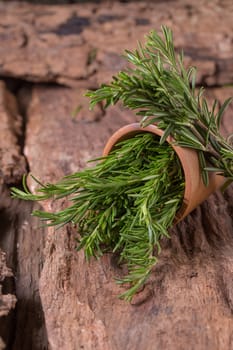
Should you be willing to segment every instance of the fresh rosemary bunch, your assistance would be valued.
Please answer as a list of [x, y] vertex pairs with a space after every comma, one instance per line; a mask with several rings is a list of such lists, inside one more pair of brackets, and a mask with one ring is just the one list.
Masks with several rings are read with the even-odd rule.
[[143, 133], [119, 143], [118, 147], [108, 156], [100, 159], [98, 163], [92, 167], [65, 177], [59, 183], [42, 185], [39, 181], [40, 186], [36, 194], [31, 194], [24, 182], [24, 191], [14, 188], [12, 190], [12, 196], [26, 200], [42, 200], [50, 198], [56, 199], [70, 196], [71, 204], [70, 206], [56, 213], [52, 213], [34, 210], [33, 215], [37, 216], [46, 221], [48, 225], [63, 225], [69, 222], [77, 225], [80, 238], [78, 249], [83, 248], [88, 259], [92, 256], [97, 257], [108, 251], [115, 252], [119, 255], [119, 263], [125, 263], [128, 268], [128, 275], [118, 279], [118, 283], [129, 283], [129, 289], [120, 296], [129, 301], [138, 289], [143, 286], [157, 260], [154, 254], [154, 249], [160, 250], [160, 241], [163, 236], [169, 236], [167, 229], [171, 226], [177, 211], [182, 201], [184, 189], [184, 180], [181, 166], [174, 150], [169, 144], [165, 143], [161, 145], [158, 137], [149, 133]]
[[217, 112], [218, 102], [215, 100], [211, 109], [208, 109], [207, 102], [203, 95], [203, 88], [196, 91], [195, 81], [196, 75], [196, 67], [185, 68], [183, 60], [183, 53], [175, 54], [172, 31], [164, 25], [162, 29], [163, 37], [153, 30], [148, 37], [144, 47], [140, 44], [137, 50], [133, 52], [126, 50], [125, 57], [134, 68], [123, 71], [113, 78], [112, 82], [95, 91], [90, 91], [86, 94], [91, 98], [92, 109], [98, 102], [106, 100], [105, 108], [121, 100], [124, 106], [132, 110], [136, 110], [138, 115], [142, 116], [142, 127], [152, 123], [157, 123], [159, 128], [165, 130], [161, 143], [171, 134], [178, 145], [194, 149], [198, 152], [204, 183], [208, 185], [208, 171], [217, 172], [227, 178], [230, 183], [233, 179], [233, 146], [231, 142], [232, 134], [228, 139], [224, 139], [219, 130], [222, 117], [225, 110], [231, 101], [231, 97], [227, 99]]
[[143, 286], [157, 260], [154, 249], [160, 250], [160, 241], [163, 236], [168, 236], [168, 229], [172, 224], [183, 198], [184, 188], [184, 178], [179, 161], [172, 147], [164, 142], [170, 134], [179, 146], [194, 149], [198, 152], [204, 183], [208, 185], [208, 171], [220, 172], [230, 183], [233, 179], [233, 148], [230, 137], [226, 140], [220, 133], [220, 125], [223, 114], [232, 99], [227, 99], [219, 109], [216, 100], [209, 111], [202, 87], [198, 92], [195, 86], [196, 69], [193, 67], [186, 69], [183, 60], [183, 54], [175, 54], [172, 31], [166, 27], [162, 27], [163, 37], [154, 31], [148, 36], [144, 48], [141, 44], [135, 52], [126, 51], [125, 57], [134, 67], [118, 74], [111, 83], [87, 94], [91, 99], [91, 109], [100, 101], [106, 101], [105, 108], [121, 100], [124, 106], [135, 111], [142, 116], [142, 127], [155, 122], [165, 132], [160, 139], [146, 132], [124, 141], [106, 157], [98, 159], [98, 163], [92, 167], [65, 177], [56, 184], [42, 184], [37, 180], [39, 187], [35, 195], [27, 189], [24, 177], [24, 191], [12, 188], [12, 196], [28, 200], [42, 200], [50, 198], [58, 199], [68, 196], [71, 202], [70, 206], [56, 213], [36, 211], [32, 212], [50, 225], [63, 225], [69, 222], [77, 225], [80, 236], [78, 248], [83, 248], [87, 258], [100, 256], [105, 252], [110, 251], [119, 254], [119, 263], [125, 263], [128, 268], [128, 274], [118, 279], [118, 283], [127, 283], [129, 288], [121, 297], [129, 301], [142, 285]]

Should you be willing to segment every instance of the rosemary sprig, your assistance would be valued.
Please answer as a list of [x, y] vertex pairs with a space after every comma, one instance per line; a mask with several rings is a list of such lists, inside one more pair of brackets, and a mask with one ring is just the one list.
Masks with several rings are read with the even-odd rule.
[[218, 102], [215, 100], [211, 109], [208, 109], [207, 101], [203, 96], [204, 89], [202, 88], [196, 91], [196, 67], [184, 68], [183, 53], [177, 55], [174, 48], [172, 31], [164, 25], [162, 28], [163, 38], [155, 30], [148, 35], [144, 48], [140, 43], [137, 50], [133, 51], [126, 50], [125, 57], [134, 68], [119, 72], [108, 85], [102, 85], [100, 89], [86, 93], [91, 99], [91, 109], [99, 102], [106, 100], [105, 108], [121, 100], [125, 107], [137, 111], [138, 115], [142, 116], [142, 127], [152, 123], [157, 123], [159, 127], [165, 131], [161, 143], [167, 138], [170, 134], [180, 146], [198, 150], [204, 183], [208, 185], [208, 171], [218, 172], [227, 178], [230, 183], [233, 179], [233, 146], [230, 141], [223, 138], [219, 129], [223, 114], [232, 99], [228, 98], [217, 112]]
[[100, 160], [97, 165], [66, 177], [56, 184], [39, 185], [37, 194], [31, 194], [24, 182], [24, 192], [14, 187], [12, 191], [12, 196], [26, 200], [41, 200], [51, 198], [57, 199], [70, 195], [71, 205], [56, 213], [34, 211], [33, 215], [37, 216], [44, 220], [50, 225], [63, 225], [69, 222], [77, 225], [80, 238], [78, 249], [83, 248], [88, 259], [92, 256], [99, 257], [106, 251], [117, 252], [120, 257], [119, 263], [126, 263], [128, 270], [128, 275], [117, 279], [118, 283], [129, 284], [129, 289], [120, 296], [129, 301], [140, 287], [144, 284], [157, 260], [154, 254], [155, 245], [160, 251], [160, 241], [163, 236], [169, 236], [167, 230], [171, 226], [177, 211], [182, 201], [184, 188], [184, 180], [180, 164], [174, 151], [167, 143], [161, 145], [158, 138], [149, 133], [143, 133], [121, 143], [110, 155]]

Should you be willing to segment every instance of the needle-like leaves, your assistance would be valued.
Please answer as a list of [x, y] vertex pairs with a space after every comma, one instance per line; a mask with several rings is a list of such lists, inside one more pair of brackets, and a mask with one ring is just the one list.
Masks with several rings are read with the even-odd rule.
[[160, 248], [160, 241], [163, 236], [169, 236], [167, 230], [171, 226], [177, 211], [182, 201], [184, 186], [184, 180], [180, 164], [174, 151], [167, 143], [160, 144], [160, 139], [149, 133], [143, 133], [121, 143], [118, 148], [108, 156], [99, 160], [96, 166], [71, 175], [66, 177], [56, 184], [42, 184], [37, 180], [39, 187], [36, 194], [31, 194], [24, 180], [24, 191], [15, 188], [11, 189], [13, 196], [27, 200], [41, 200], [51, 198], [58, 199], [70, 195], [71, 205], [56, 213], [36, 211], [32, 214], [38, 216], [50, 226], [61, 226], [70, 222], [77, 225], [80, 238], [77, 249], [84, 249], [87, 260], [92, 256], [99, 257], [106, 251], [117, 252], [120, 257], [120, 263], [125, 263], [128, 268], [128, 275], [117, 280], [122, 283], [130, 283], [128, 290], [122, 294], [123, 298], [130, 300], [138, 289], [144, 284], [157, 260], [154, 254], [154, 247]]
[[[202, 152], [200, 165], [209, 164], [209, 169], [218, 167], [220, 174], [233, 181], [233, 146], [221, 134], [219, 129], [223, 114], [232, 99], [228, 98], [216, 112], [217, 102], [215, 100], [212, 107], [209, 111], [207, 101], [203, 96], [204, 88], [196, 89], [196, 67], [185, 68], [183, 58], [183, 52], [176, 55], [173, 40], [172, 30], [163, 25], [161, 36], [154, 30], [148, 35], [144, 47], [140, 44], [138, 50], [132, 51], [126, 50], [125, 58], [135, 67], [124, 72], [120, 72], [111, 83], [95, 91], [90, 91], [86, 94], [91, 98], [91, 107], [102, 100], [106, 100], [106, 106], [113, 104], [121, 100], [124, 106], [137, 112], [142, 118], [142, 127], [152, 123], [157, 123], [159, 127], [166, 131], [162, 142], [168, 134], [172, 135], [180, 146], [192, 148]], [[203, 167], [203, 182], [208, 183], [207, 174]]]
[[143, 133], [123, 142], [108, 156], [100, 159], [96, 166], [68, 176], [56, 184], [42, 184], [34, 178], [39, 186], [37, 194], [32, 194], [27, 188], [25, 178], [23, 183], [24, 191], [12, 188], [12, 196], [28, 200], [42, 200], [50, 198], [58, 199], [69, 196], [72, 205], [56, 213], [37, 211], [32, 213], [51, 225], [60, 226], [70, 222], [77, 225], [80, 236], [77, 249], [84, 249], [87, 258], [100, 256], [107, 251], [116, 252], [119, 256], [119, 263], [126, 264], [128, 269], [127, 275], [117, 279], [119, 283], [129, 283], [129, 288], [120, 296], [128, 300], [143, 286], [150, 274], [157, 260], [154, 254], [154, 247], [159, 253], [161, 237], [169, 237], [168, 229], [172, 224], [183, 197], [184, 181], [180, 164], [173, 150], [165, 141], [170, 134], [178, 145], [194, 149], [198, 152], [203, 181], [207, 186], [209, 178], [208, 172], [213, 171], [223, 175], [227, 178], [226, 186], [233, 180], [233, 148], [230, 135], [228, 139], [223, 138], [219, 130], [222, 117], [225, 110], [232, 100], [228, 98], [217, 111], [217, 100], [209, 111], [207, 102], [203, 96], [204, 88], [196, 90], [196, 67], [185, 68], [182, 52], [177, 55], [174, 48], [172, 31], [164, 25], [161, 36], [155, 31], [151, 32], [144, 47], [140, 43], [137, 51], [125, 51], [125, 57], [134, 67], [115, 76], [110, 84], [101, 86], [98, 90], [86, 93], [91, 99], [90, 105], [91, 109], [99, 102], [105, 101], [105, 108], [121, 100], [124, 106], [136, 111], [142, 118], [142, 127], [156, 122], [165, 132], [160, 140], [147, 133]]

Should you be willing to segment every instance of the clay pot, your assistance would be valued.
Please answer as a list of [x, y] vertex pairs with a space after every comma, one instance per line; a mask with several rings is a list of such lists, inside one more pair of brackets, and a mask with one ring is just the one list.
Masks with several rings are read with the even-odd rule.
[[[225, 180], [223, 177], [214, 173], [209, 173], [209, 184], [206, 188], [202, 180], [198, 157], [197, 152], [189, 148], [185, 148], [173, 145], [171, 137], [167, 137], [167, 142], [171, 144], [177, 155], [182, 165], [185, 179], [185, 188], [183, 202], [180, 209], [177, 213], [174, 223], [175, 224], [182, 220], [185, 217], [202, 202], [212, 193], [217, 189], [222, 186]], [[103, 154], [104, 156], [108, 155], [118, 142], [135, 136], [136, 134], [144, 132], [149, 132], [159, 136], [163, 136], [163, 131], [159, 129], [156, 125], [150, 125], [146, 127], [141, 127], [139, 123], [132, 123], [121, 128], [112, 135], [105, 146]]]

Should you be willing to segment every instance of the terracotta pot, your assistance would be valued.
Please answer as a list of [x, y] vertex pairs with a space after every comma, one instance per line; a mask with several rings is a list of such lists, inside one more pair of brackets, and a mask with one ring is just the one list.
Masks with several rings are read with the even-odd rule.
[[[225, 178], [215, 173], [209, 173], [209, 184], [206, 188], [202, 180], [198, 157], [195, 150], [172, 145], [172, 138], [168, 137], [166, 142], [170, 143], [178, 156], [183, 169], [185, 180], [185, 188], [183, 202], [179, 211], [177, 212], [174, 224], [177, 223], [185, 217], [202, 202], [212, 193], [224, 184]], [[132, 123], [121, 128], [112, 135], [108, 141], [104, 149], [103, 155], [108, 155], [118, 142], [135, 136], [137, 133], [148, 132], [161, 136], [163, 135], [163, 131], [159, 129], [156, 125], [150, 125], [144, 128], [141, 127], [139, 123]]]

